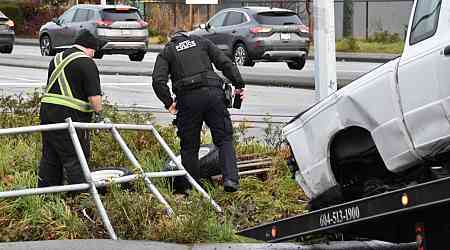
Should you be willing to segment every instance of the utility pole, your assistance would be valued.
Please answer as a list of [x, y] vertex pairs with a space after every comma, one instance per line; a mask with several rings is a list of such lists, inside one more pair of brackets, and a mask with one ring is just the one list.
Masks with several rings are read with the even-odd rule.
[[316, 101], [322, 100], [324, 98], [333, 93], [337, 90], [336, 71], [335, 33], [334, 6], [334, 1], [326, 0], [313, 0], [314, 18], [314, 42], [315, 64], [315, 91]]

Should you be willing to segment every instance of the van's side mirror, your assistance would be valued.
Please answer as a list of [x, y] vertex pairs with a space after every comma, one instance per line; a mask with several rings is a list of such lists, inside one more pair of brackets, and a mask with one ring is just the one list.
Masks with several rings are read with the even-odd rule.
[[60, 23], [59, 24], [59, 19], [58, 18], [54, 18], [53, 17], [52, 22], [54, 22], [54, 23], [59, 25]]
[[199, 25], [199, 28], [202, 29], [207, 29], [207, 25], [203, 23]]

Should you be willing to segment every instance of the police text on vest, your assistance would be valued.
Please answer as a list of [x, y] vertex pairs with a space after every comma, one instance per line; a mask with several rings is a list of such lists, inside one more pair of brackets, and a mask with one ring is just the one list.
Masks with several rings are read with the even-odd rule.
[[185, 41], [184, 41], [176, 45], [175, 47], [177, 51], [178, 52], [191, 48], [195, 47], [197, 46], [195, 41], [193, 40], [187, 40]]

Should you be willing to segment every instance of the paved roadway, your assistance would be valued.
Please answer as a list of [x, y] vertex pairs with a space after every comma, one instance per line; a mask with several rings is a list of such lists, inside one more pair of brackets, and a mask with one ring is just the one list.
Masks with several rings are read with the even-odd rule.
[[[273, 122], [287, 122], [294, 116], [314, 103], [314, 92], [309, 89], [278, 87], [251, 85], [247, 85], [248, 94], [241, 110], [231, 110], [233, 121], [240, 121], [245, 120], [254, 121], [253, 125], [258, 128], [265, 127], [262, 123], [269, 113]], [[168, 123], [173, 118], [163, 109], [161, 104], [154, 94], [151, 84], [151, 77], [147, 75], [101, 75], [101, 82], [104, 91], [109, 100], [122, 106], [130, 106], [137, 105], [141, 108], [155, 113], [159, 122]], [[44, 84], [47, 77], [47, 70], [41, 69], [0, 66], [0, 94], [6, 95], [30, 92]], [[308, 61], [304, 70], [300, 71], [289, 70], [284, 63], [258, 63], [254, 68], [242, 67], [241, 71], [250, 71], [259, 79], [276, 79], [288, 75], [294, 77], [299, 74], [299, 79], [307, 74], [310, 78], [313, 74], [313, 61]], [[117, 68], [132, 67], [140, 67], [141, 71], [151, 70], [157, 55], [156, 53], [147, 53], [143, 63], [130, 63], [126, 55], [105, 55], [102, 60], [96, 60], [99, 64], [104, 63], [113, 65]], [[353, 78], [366, 72], [380, 64], [372, 63], [338, 62], [337, 67], [340, 75], [349, 75]], [[25, 61], [34, 60], [48, 61], [50, 57], [40, 57], [38, 46], [16, 46], [12, 55], [11, 61], [20, 58]]]

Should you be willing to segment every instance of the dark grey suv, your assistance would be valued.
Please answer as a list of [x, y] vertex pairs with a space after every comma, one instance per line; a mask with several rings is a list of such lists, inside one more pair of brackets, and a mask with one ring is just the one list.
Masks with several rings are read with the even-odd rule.
[[296, 13], [290, 10], [284, 9], [264, 7], [245, 7], [243, 8], [229, 8], [220, 11], [215, 15], [205, 24], [201, 24], [199, 29], [194, 30], [190, 33], [208, 38], [213, 42], [239, 65], [248, 66], [254, 66], [255, 61], [285, 61], [290, 69], [295, 69], [299, 70], [304, 67], [309, 45], [309, 30], [302, 22]]
[[102, 5], [85, 5], [81, 4], [71, 8], [58, 18], [56, 18], [41, 27], [39, 36], [40, 42], [41, 54], [47, 56], [55, 55], [56, 52], [61, 51], [73, 45], [75, 36], [80, 29], [88, 29], [97, 37], [102, 45], [95, 55], [96, 58], [102, 58], [104, 54], [124, 54], [128, 55], [131, 61], [142, 61], [146, 53], [148, 41], [148, 25], [142, 18], [137, 8], [126, 6]]

